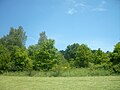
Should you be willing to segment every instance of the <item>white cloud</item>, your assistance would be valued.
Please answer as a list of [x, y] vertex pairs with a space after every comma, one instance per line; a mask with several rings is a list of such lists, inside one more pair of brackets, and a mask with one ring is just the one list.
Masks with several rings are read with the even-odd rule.
[[77, 2], [74, 0], [66, 0], [67, 3], [73, 3], [73, 4]]
[[100, 3], [105, 4], [106, 4], [106, 1], [103, 1]]
[[69, 15], [73, 15], [74, 14], [82, 11], [83, 13], [84, 8], [85, 10], [87, 6], [85, 1], [82, 0], [78, 2], [79, 1], [73, 0], [67, 0], [67, 3], [69, 3], [69, 7], [68, 5], [69, 8], [67, 12]]
[[82, 3], [78, 4], [82, 7], [85, 7], [86, 5]]
[[[70, 15], [77, 14], [78, 13], [82, 13], [88, 11], [96, 11], [100, 12], [107, 11], [106, 4], [108, 3], [104, 0], [101, 0], [99, 4], [97, 5], [95, 6], [97, 7], [92, 6], [89, 2], [87, 2], [84, 0], [77, 0], [79, 1], [75, 0], [67, 0], [67, 3], [70, 3], [68, 5], [67, 14]], [[96, 2], [97, 2], [97, 1], [96, 0]]]
[[98, 8], [94, 8], [93, 11], [107, 11], [107, 9], [100, 7], [96, 7]]
[[87, 6], [85, 3], [81, 2], [80, 3], [76, 3], [75, 6], [77, 8], [81, 9], [85, 9]]
[[73, 8], [72, 8], [68, 10], [68, 14], [71, 15], [75, 14], [76, 12], [77, 14], [77, 10], [76, 10]]
[[92, 11], [107, 11], [106, 7], [105, 9], [106, 1], [102, 0], [104, 1], [101, 1], [101, 2], [97, 7], [92, 9]]

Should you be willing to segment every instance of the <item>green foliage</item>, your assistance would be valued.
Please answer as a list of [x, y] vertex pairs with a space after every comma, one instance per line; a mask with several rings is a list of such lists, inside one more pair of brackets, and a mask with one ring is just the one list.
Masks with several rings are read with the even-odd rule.
[[[76, 60], [76, 56], [77, 50], [79, 46], [79, 44], [77, 43], [73, 43], [75, 44], [69, 45], [68, 44], [67, 48], [64, 53], [64, 57], [69, 61], [71, 61], [71, 59], [74, 60]], [[63, 52], [63, 51], [62, 50], [62, 52]]]
[[0, 71], [2, 74], [2, 71], [5, 71], [9, 69], [10, 67], [10, 63], [11, 59], [10, 54], [7, 48], [1, 44], [0, 45]]
[[115, 65], [112, 66], [114, 67], [112, 67], [114, 72], [116, 73], [120, 73], [120, 63], [119, 63]]
[[114, 50], [112, 54], [112, 59], [110, 60], [114, 63], [112, 64], [116, 64], [120, 63], [120, 42], [118, 42], [115, 46]]
[[116, 73], [120, 73], [120, 42], [118, 42], [115, 46], [113, 53], [110, 54], [110, 60], [112, 63], [112, 67], [114, 72]]
[[5, 36], [0, 39], [0, 43], [7, 47], [8, 49], [10, 45], [15, 46], [23, 47], [24, 46], [25, 48], [25, 43], [27, 39], [27, 36], [26, 36], [24, 31], [22, 27], [20, 26], [19, 25], [18, 29], [11, 28], [9, 34]]
[[[69, 72], [69, 70], [73, 70], [70, 68], [77, 68], [84, 71], [85, 70], [80, 68], [90, 68], [90, 71], [96, 74], [97, 71], [95, 70], [101, 70], [100, 73], [104, 70], [109, 71], [113, 73], [120, 73], [120, 42], [117, 43], [114, 48], [113, 52], [109, 52], [105, 53], [99, 48], [98, 50], [91, 50], [87, 45], [83, 44], [79, 45], [78, 43], [75, 43], [71, 45], [68, 45], [65, 51], [63, 50], [59, 51], [54, 47], [55, 41], [52, 39], [48, 39], [46, 34], [45, 32], [41, 32], [38, 40], [38, 44], [32, 45], [27, 48], [26, 50], [25, 43], [27, 39], [27, 38], [26, 34], [21, 26], [20, 25], [17, 29], [13, 28], [10, 28], [10, 30], [9, 34], [0, 38], [0, 73], [2, 73], [5, 71], [27, 71], [29, 76], [32, 76], [34, 70], [43, 71], [43, 75], [50, 76], [62, 76], [65, 71]], [[92, 74], [87, 72], [87, 75], [92, 75]], [[101, 75], [99, 73], [98, 71], [98, 75]]]
[[38, 43], [39, 45], [42, 44], [47, 41], [47, 37], [45, 32], [41, 32], [40, 35], [40, 39], [39, 37]]
[[52, 68], [56, 61], [57, 56], [56, 58], [56, 56], [57, 50], [54, 46], [55, 41], [51, 39], [47, 39], [45, 33], [46, 32], [42, 32], [41, 34], [40, 32], [40, 40], [39, 38], [40, 41], [38, 43], [38, 50], [36, 50], [35, 55], [35, 61], [33, 62], [34, 66], [34, 69], [37, 70], [48, 70]]
[[28, 47], [28, 55], [30, 59], [34, 62], [35, 60], [36, 51], [38, 50], [38, 45], [32, 45]]
[[18, 29], [11, 28], [9, 34], [0, 38], [1, 51], [0, 56], [2, 57], [0, 57], [2, 69], [3, 69], [4, 66], [4, 70], [11, 71], [11, 70], [14, 71], [20, 71], [18, 70], [22, 71], [28, 68], [32, 67], [31, 61], [28, 57], [28, 54], [25, 48], [25, 44], [27, 37], [25, 34], [25, 33], [22, 27], [20, 26], [19, 25]]
[[89, 49], [87, 45], [83, 44], [78, 47], [76, 56], [77, 64], [78, 67], [88, 67], [89, 66], [89, 62], [93, 61], [92, 60], [92, 53], [90, 49]]
[[62, 73], [61, 76], [66, 77], [75, 77], [88, 76], [107, 76], [112, 75], [110, 71], [108, 70], [101, 69], [97, 69], [83, 68], [71, 68], [73, 69], [69, 69]]
[[57, 57], [56, 64], [55, 63], [51, 70], [53, 71], [53, 75], [51, 76], [56, 76], [54, 77], [59, 76], [64, 72], [69, 69], [70, 69], [70, 66], [68, 62], [67, 61], [60, 52], [57, 53]]
[[101, 49], [100, 51], [100, 47], [99, 49], [95, 51], [94, 56], [94, 63], [97, 64], [101, 64], [105, 62], [108, 62], [109, 60], [109, 56], [108, 58], [107, 54], [105, 54]]
[[20, 48], [16, 46], [15, 48], [14, 46], [14, 52], [12, 52], [12, 58], [11, 56], [12, 61], [12, 65], [11, 69], [14, 71], [22, 71], [27, 69], [32, 68], [32, 64], [31, 61], [28, 56], [27, 52], [24, 48]]
[[96, 49], [95, 52], [93, 54], [93, 63], [95, 64], [95, 68], [100, 68], [109, 69], [110, 65], [111, 67], [110, 59], [106, 53], [104, 53], [101, 49], [100, 51], [100, 47], [97, 51]]

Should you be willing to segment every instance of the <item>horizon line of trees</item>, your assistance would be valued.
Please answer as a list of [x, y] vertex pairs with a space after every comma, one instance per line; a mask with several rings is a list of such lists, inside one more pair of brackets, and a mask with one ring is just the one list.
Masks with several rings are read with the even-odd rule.
[[62, 69], [71, 68], [82, 68], [101, 69], [110, 70], [115, 73], [120, 73], [120, 42], [119, 42], [114, 46], [114, 50], [111, 52], [103, 52], [100, 48], [97, 50], [92, 50], [85, 44], [81, 44], [75, 43], [71, 45], [68, 45], [66, 49], [58, 51], [58, 49], [54, 46], [55, 42], [55, 40], [51, 39], [48, 38], [45, 32], [41, 32], [37, 44], [29, 46], [30, 47], [26, 48], [25, 43], [27, 39], [26, 32], [24, 32], [24, 30], [22, 26], [17, 27], [19, 28], [10, 28], [9, 34], [6, 35], [0, 38], [0, 73], [2, 73], [8, 71], [22, 71], [39, 70], [43, 70], [47, 71], [52, 70], [58, 68], [64, 68]]

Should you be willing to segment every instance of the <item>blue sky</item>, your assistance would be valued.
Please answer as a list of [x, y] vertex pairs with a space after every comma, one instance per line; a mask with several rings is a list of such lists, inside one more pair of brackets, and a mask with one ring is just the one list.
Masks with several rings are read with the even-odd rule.
[[120, 41], [120, 0], [0, 0], [0, 38], [4, 35], [8, 34], [10, 27], [12, 27], [16, 28], [21, 25], [26, 33], [28, 37], [26, 44], [27, 48], [30, 44], [31, 45], [38, 43], [39, 33], [45, 30], [48, 37], [51, 38], [55, 40], [55, 45], [59, 50], [63, 49], [63, 50], [67, 47], [65, 46], [75, 43], [83, 44], [82, 43], [86, 44], [92, 49], [96, 49], [100, 48], [105, 51], [109, 50], [110, 51], [114, 50], [113, 49], [115, 44], [119, 41]]

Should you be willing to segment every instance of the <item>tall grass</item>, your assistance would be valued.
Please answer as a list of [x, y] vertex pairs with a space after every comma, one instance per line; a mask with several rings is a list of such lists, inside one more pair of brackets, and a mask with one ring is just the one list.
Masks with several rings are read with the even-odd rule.
[[18, 72], [6, 72], [1, 75], [8, 76], [27, 76], [42, 77], [74, 77], [89, 76], [102, 76], [117, 75], [113, 73], [110, 72], [112, 71], [101, 69], [97, 69], [83, 68], [74, 68], [70, 69], [63, 70], [59, 70], [55, 69], [57, 70], [43, 71], [31, 71], [30, 75], [28, 71]]
[[66, 77], [74, 77], [87, 76], [106, 76], [111, 75], [111, 72], [107, 70], [101, 69], [94, 70], [87, 68], [75, 68], [73, 69], [68, 70], [65, 72], [63, 72], [61, 76]]

